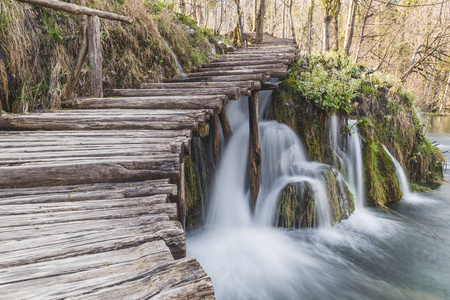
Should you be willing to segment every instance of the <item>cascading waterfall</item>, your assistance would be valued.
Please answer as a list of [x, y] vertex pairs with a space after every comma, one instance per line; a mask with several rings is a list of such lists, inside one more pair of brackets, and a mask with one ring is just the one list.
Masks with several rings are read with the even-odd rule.
[[406, 175], [402, 167], [398, 161], [390, 152], [384, 144], [383, 147], [386, 152], [389, 156], [394, 164], [397, 177], [399, 181], [400, 187], [403, 194], [403, 198], [405, 199], [409, 199], [414, 198], [409, 186], [409, 183]]
[[347, 136], [346, 151], [343, 151], [340, 146], [341, 144], [341, 134], [339, 128], [339, 119], [334, 113], [330, 118], [329, 132], [330, 140], [330, 144], [334, 152], [338, 166], [340, 165], [345, 169], [346, 179], [349, 187], [355, 199], [355, 204], [357, 208], [363, 208], [365, 200], [364, 189], [364, 179], [363, 162], [361, 138], [356, 125], [357, 121], [355, 120], [348, 120], [348, 127], [350, 128], [350, 132]]
[[176, 67], [182, 78], [186, 78], [188, 76], [184, 72], [180, 63], [177, 56], [176, 55], [172, 50], [169, 44], [165, 38], [163, 37], [161, 37], [163, 40], [166, 46], [169, 50], [171, 52], [172, 56], [173, 57], [175, 61]]
[[[387, 215], [370, 208], [359, 209], [348, 219], [329, 229], [321, 225], [318, 229], [288, 230], [273, 226], [278, 218], [274, 215], [278, 194], [289, 183], [311, 184], [317, 206], [327, 197], [321, 173], [327, 165], [308, 161], [300, 140], [285, 126], [272, 121], [260, 121], [263, 158], [260, 195], [253, 213], [250, 208], [248, 157], [248, 117], [247, 98], [228, 103], [227, 110], [234, 135], [223, 153], [221, 163], [217, 171], [214, 191], [210, 203], [207, 222], [204, 227], [187, 233], [187, 255], [195, 257], [211, 278], [217, 299], [399, 299], [403, 300], [433, 298], [435, 294], [444, 300], [448, 287], [448, 268], [441, 258], [448, 258], [448, 243], [436, 243], [436, 235], [430, 234], [426, 226], [414, 226], [395, 215]], [[345, 151], [335, 148], [336, 153], [341, 153], [345, 167], [345, 179], [350, 182], [356, 195], [362, 184], [362, 167], [361, 140], [354, 125], [354, 121], [349, 121], [353, 133], [347, 137]], [[439, 206], [437, 210], [425, 210], [427, 219], [430, 224], [439, 216], [448, 220], [448, 211]], [[434, 229], [444, 233], [448, 229], [440, 223]], [[337, 181], [343, 180], [339, 172], [333, 170]], [[438, 204], [448, 202], [447, 192]], [[417, 206], [402, 206], [416, 212]], [[428, 272], [431, 265], [434, 275]], [[320, 215], [322, 208], [316, 207]]]
[[260, 181], [261, 185], [256, 207], [253, 217], [249, 204], [249, 188], [247, 184], [248, 148], [249, 133], [248, 122], [248, 107], [243, 107], [248, 103], [244, 99], [238, 103], [234, 103], [227, 108], [231, 124], [238, 124], [232, 127], [234, 134], [222, 156], [222, 162], [217, 172], [208, 217], [208, 226], [238, 226], [249, 225], [253, 223], [264, 224], [271, 226], [275, 224], [277, 197], [279, 193], [288, 183], [308, 181], [313, 187], [316, 205], [316, 213], [320, 226], [331, 227], [331, 214], [327, 196], [324, 185], [319, 179], [322, 165], [312, 162], [308, 162], [303, 146], [294, 132], [287, 126], [274, 121], [262, 121], [263, 113], [270, 101], [272, 92], [263, 90], [260, 94], [260, 105], [259, 109], [260, 123], [261, 148], [263, 158]]
[[351, 131], [347, 139], [347, 149], [348, 153], [346, 158], [348, 179], [350, 189], [351, 189], [355, 199], [355, 203], [357, 208], [363, 207], [365, 202], [364, 187], [364, 179], [363, 160], [361, 138], [358, 131], [356, 124], [357, 120], [349, 120], [348, 125]]

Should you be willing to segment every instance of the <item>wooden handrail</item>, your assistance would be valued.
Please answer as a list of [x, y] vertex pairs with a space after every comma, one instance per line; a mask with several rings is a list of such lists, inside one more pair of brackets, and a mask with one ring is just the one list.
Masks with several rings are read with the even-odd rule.
[[96, 15], [101, 18], [119, 21], [129, 23], [133, 23], [133, 18], [113, 13], [81, 6], [56, 0], [16, 0], [24, 3], [34, 4], [35, 5], [53, 9], [55, 10], [62, 11], [77, 15], [81, 14], [91, 16]]

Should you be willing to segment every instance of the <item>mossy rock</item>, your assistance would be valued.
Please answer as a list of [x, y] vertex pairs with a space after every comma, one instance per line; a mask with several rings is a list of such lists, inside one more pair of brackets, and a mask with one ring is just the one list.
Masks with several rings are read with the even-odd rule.
[[307, 182], [299, 182], [295, 183], [291, 183], [286, 186], [280, 194], [278, 198], [278, 207], [277, 211], [278, 215], [278, 221], [277, 226], [282, 227], [289, 228], [310, 227], [314, 227], [316, 216], [314, 212], [315, 207], [314, 194], [311, 184]]
[[376, 137], [373, 124], [369, 119], [363, 118], [358, 124], [358, 129], [362, 137], [362, 142], [364, 166], [364, 180], [367, 197], [367, 203], [372, 206], [381, 205], [391, 205], [401, 200], [403, 196], [396, 173], [395, 166], [388, 153], [383, 148], [381, 144]]
[[[315, 227], [322, 221], [317, 218], [315, 211], [315, 202], [314, 189], [310, 182], [305, 181], [303, 182], [289, 183], [278, 196], [277, 216], [278, 214], [277, 226], [288, 228], [311, 227]], [[329, 166], [323, 165], [314, 175], [310, 174], [324, 183], [330, 207], [332, 223], [334, 226], [343, 219], [347, 219], [354, 210], [354, 201], [353, 196], [349, 190], [344, 180], [341, 179], [339, 173]]]
[[186, 222], [187, 228], [194, 228], [198, 227], [204, 223], [204, 212], [208, 203], [210, 187], [214, 170], [213, 165], [207, 152], [205, 144], [206, 138], [194, 137], [191, 143], [191, 156], [186, 157], [184, 165], [185, 177], [185, 190], [186, 212]]

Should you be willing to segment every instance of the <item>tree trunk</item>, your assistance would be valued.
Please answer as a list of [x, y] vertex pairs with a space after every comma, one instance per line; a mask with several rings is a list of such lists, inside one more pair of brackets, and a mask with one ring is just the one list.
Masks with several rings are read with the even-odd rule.
[[282, 26], [282, 38], [284, 39], [286, 36], [285, 32], [286, 30], [286, 25], [285, 27], [286, 19], [286, 6], [283, 2], [283, 9]]
[[306, 48], [309, 54], [311, 54], [313, 41], [313, 17], [314, 7], [315, 3], [314, 0], [310, 0], [310, 5], [308, 11], [307, 30], [306, 44]]
[[290, 20], [291, 30], [291, 34], [293, 39], [295, 43], [297, 43], [295, 31], [295, 27], [293, 17], [292, 11], [293, 3], [295, 1], [291, 0], [290, 2], [289, 11]]
[[96, 97], [103, 97], [103, 92], [102, 69], [102, 63], [103, 59], [102, 56], [102, 52], [100, 30], [100, 21], [98, 15], [94, 15], [89, 17], [89, 56], [91, 80], [91, 96]]
[[263, 41], [264, 26], [265, 6], [265, 1], [267, 0], [261, 0], [259, 9], [258, 14], [256, 20], [256, 43], [261, 44]]
[[185, 0], [180, 0], [180, 12], [182, 15], [186, 14], [186, 5]]
[[257, 7], [257, 0], [253, 0], [252, 18], [252, 26], [251, 31], [254, 32], [256, 31], [256, 23]]
[[344, 51], [348, 56], [349, 54], [354, 32], [354, 28], [356, 12], [357, 4], [357, 0], [351, 0], [350, 9], [349, 8], [348, 18], [347, 22], [345, 39], [344, 46]]
[[245, 47], [244, 29], [243, 27], [242, 18], [242, 13], [240, 5], [240, 0], [234, 0], [236, 1], [237, 9], [237, 13], [239, 29], [240, 45], [241, 47]]
[[251, 178], [251, 205], [253, 209], [255, 206], [259, 191], [260, 183], [260, 176], [262, 160], [261, 145], [260, 147], [259, 126], [258, 105], [259, 99], [257, 91], [253, 91], [251, 96], [249, 99], [249, 127], [250, 131], [249, 136], [249, 158]]
[[330, 50], [330, 31], [331, 17], [329, 16], [325, 16], [323, 23], [323, 36], [322, 53], [326, 52]]
[[334, 51], [338, 51], [339, 49], [339, 16], [340, 12], [341, 4], [340, 0], [337, 0], [336, 5], [336, 10], [334, 16]]

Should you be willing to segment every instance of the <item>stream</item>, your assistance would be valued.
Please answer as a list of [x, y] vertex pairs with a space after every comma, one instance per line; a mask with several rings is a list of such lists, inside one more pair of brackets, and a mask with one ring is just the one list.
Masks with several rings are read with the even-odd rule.
[[[254, 214], [249, 207], [249, 188], [246, 182], [248, 147], [248, 116], [245, 100], [228, 103], [227, 109], [234, 134], [229, 144], [222, 154], [222, 163], [218, 169], [205, 225], [201, 228], [187, 233], [187, 255], [196, 257], [211, 278], [214, 286], [217, 299], [413, 299], [450, 299], [450, 171], [446, 170], [445, 181], [440, 187], [429, 193], [412, 193], [398, 171], [405, 197], [401, 202], [392, 208], [396, 213], [388, 213], [364, 206], [359, 166], [361, 159], [356, 152], [355, 146], [351, 146], [347, 155], [348, 165], [353, 166], [347, 181], [355, 197], [356, 208], [350, 218], [333, 227], [322, 221], [316, 228], [288, 229], [274, 227], [274, 202], [278, 193], [287, 182], [298, 181], [309, 182], [313, 187], [321, 220], [328, 218], [329, 211], [325, 207], [321, 208], [323, 192], [322, 182], [312, 175], [322, 165], [308, 160], [304, 153], [302, 143], [288, 127], [273, 121], [261, 121], [261, 142], [263, 153], [263, 162], [260, 192]], [[450, 149], [450, 116], [444, 117], [431, 117], [428, 135], [431, 141], [436, 141], [442, 152]], [[260, 92], [260, 110], [271, 95], [263, 96]], [[360, 145], [356, 134], [353, 138], [354, 145]], [[446, 155], [450, 160], [450, 151]]]

